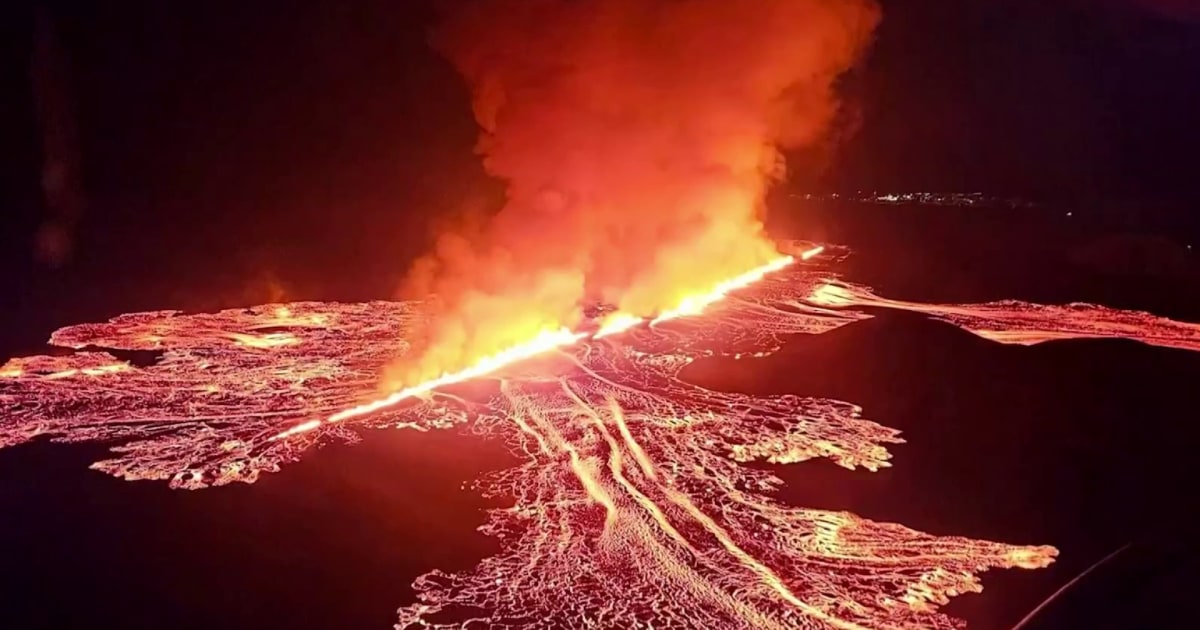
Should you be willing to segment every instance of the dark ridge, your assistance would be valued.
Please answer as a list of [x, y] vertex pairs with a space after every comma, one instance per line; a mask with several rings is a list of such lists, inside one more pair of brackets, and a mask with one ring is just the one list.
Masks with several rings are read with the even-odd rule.
[[[934, 320], [922, 315], [898, 311], [879, 310], [874, 317], [819, 335], [798, 334], [790, 337], [776, 353], [762, 358], [737, 360], [727, 357], [711, 357], [699, 359], [685, 368], [680, 375], [684, 380], [709, 388], [755, 394], [808, 391], [821, 396], [841, 382], [886, 379], [891, 382], [909, 372], [908, 366], [918, 364], [925, 370], [939, 373], [944, 370], [987, 370], [986, 364], [959, 365], [954, 362], [960, 352], [982, 352], [997, 345], [950, 324]], [[810, 366], [815, 369], [797, 370], [795, 366]]]
[[127, 362], [132, 365], [139, 368], [146, 368], [155, 365], [161, 361], [166, 351], [158, 350], [138, 350], [120, 349], [89, 345], [76, 350], [76, 352], [103, 352], [111, 355], [119, 360]]
[[20, 352], [15, 352], [6, 358], [4, 354], [0, 353], [0, 365], [8, 358], [19, 357], [26, 357], [36, 355], [43, 355], [59, 357], [72, 355], [83, 352], [106, 353], [121, 361], [125, 361], [138, 368], [150, 367], [160, 362], [166, 351], [156, 350], [137, 350], [121, 349], [91, 345], [73, 348], [46, 343], [40, 347], [32, 346]]

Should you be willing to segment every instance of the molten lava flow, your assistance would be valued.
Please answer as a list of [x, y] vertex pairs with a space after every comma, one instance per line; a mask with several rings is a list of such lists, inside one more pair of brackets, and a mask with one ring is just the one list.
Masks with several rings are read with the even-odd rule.
[[765, 275], [780, 270], [796, 261], [794, 257], [784, 256], [776, 259], [767, 264], [720, 283], [710, 292], [686, 297], [675, 307], [664, 312], [651, 321], [651, 325], [686, 316], [698, 315], [708, 306], [723, 299], [728, 293], [747, 286], [762, 279]]
[[821, 254], [825, 251], [825, 246], [818, 246], [807, 250], [800, 254], [800, 258], [805, 261], [810, 260]]
[[329, 417], [327, 422], [335, 422], [372, 412], [405, 399], [429, 392], [438, 387], [475, 378], [494, 371], [511, 364], [575, 342], [586, 336], [563, 329], [556, 331], [542, 333], [529, 342], [512, 348], [482, 360], [470, 367], [399, 391], [381, 400], [340, 412]]
[[575, 342], [586, 336], [563, 329], [558, 331], [546, 331], [528, 342], [483, 359], [468, 368], [441, 376], [395, 392], [383, 398], [334, 413], [323, 420], [311, 420], [295, 426], [271, 438], [280, 439], [314, 430], [325, 424], [330, 424], [371, 413], [390, 407], [405, 400], [428, 393], [439, 387], [462, 382], [490, 373], [512, 364]]
[[[300, 458], [306, 449], [334, 439], [352, 440], [367, 429], [470, 427], [470, 435], [490, 436], [513, 450], [521, 463], [477, 481], [477, 490], [510, 506], [492, 511], [483, 532], [499, 536], [499, 549], [472, 569], [450, 575], [435, 571], [415, 581], [416, 599], [397, 611], [402, 628], [472, 627], [857, 628], [958, 628], [961, 624], [939, 610], [950, 598], [982, 589], [978, 575], [993, 568], [1041, 568], [1054, 560], [1055, 549], [928, 534], [839, 512], [786, 505], [772, 494], [783, 483], [768, 468], [744, 466], [746, 462], [789, 464], [822, 457], [848, 469], [874, 471], [890, 465], [889, 446], [901, 441], [898, 431], [867, 420], [853, 403], [793, 395], [755, 396], [697, 387], [679, 375], [696, 358], [717, 355], [762, 356], [795, 334], [820, 334], [869, 317], [859, 306], [915, 309], [1001, 341], [1027, 343], [1065, 336], [1124, 336], [1162, 345], [1200, 350], [1200, 325], [1094, 306], [1043, 306], [1014, 302], [973, 305], [924, 305], [879, 298], [862, 287], [831, 280], [837, 249], [818, 259], [787, 248], [796, 260], [737, 289], [736, 298], [669, 326], [642, 326], [631, 318], [605, 318], [594, 335], [554, 330], [478, 364], [365, 405], [356, 404], [375, 389], [378, 374], [394, 357], [412, 351], [407, 341], [425, 325], [426, 308], [406, 302], [337, 303], [301, 302], [187, 315], [172, 311], [136, 313], [58, 330], [50, 341], [76, 353], [11, 359], [0, 368], [0, 448], [38, 439], [113, 443], [112, 457], [92, 467], [122, 478], [167, 480], [172, 487], [193, 489], [254, 480]], [[500, 385], [455, 397], [436, 388], [486, 373]], [[131, 364], [96, 348], [156, 351], [155, 362]], [[519, 361], [553, 350], [556, 362], [521, 368]], [[295, 343], [239, 343], [287, 334]]]
[[[756, 268], [721, 283], [708, 292], [684, 297], [676, 307], [658, 315], [650, 321], [652, 325], [685, 316], [700, 314], [707, 307], [723, 299], [731, 292], [750, 285], [760, 280], [768, 274], [780, 270], [796, 261], [792, 256], [782, 256], [765, 265]], [[624, 332], [648, 320], [631, 314], [618, 312], [605, 317], [594, 337], [597, 339]], [[825, 249], [822, 245], [803, 251], [799, 256], [800, 260], [809, 260], [821, 254]]]
[[597, 339], [624, 332], [644, 322], [644, 318], [629, 314], [617, 312], [607, 316], [594, 336]]
[[296, 344], [300, 342], [297, 338], [290, 334], [284, 333], [274, 333], [262, 335], [251, 335], [236, 333], [231, 333], [230, 336], [235, 342], [249, 347], [260, 348], [270, 348]]
[[1042, 305], [1009, 300], [978, 304], [928, 304], [877, 297], [869, 288], [844, 282], [827, 282], [817, 287], [807, 299], [811, 304], [839, 308], [870, 306], [918, 312], [955, 325], [986, 339], [1005, 344], [1032, 345], [1049, 341], [1078, 338], [1128, 338], [1152, 345], [1200, 351], [1200, 325], [1170, 320], [1144, 312], [1119, 310], [1087, 303], [1072, 303], [1064, 305]]

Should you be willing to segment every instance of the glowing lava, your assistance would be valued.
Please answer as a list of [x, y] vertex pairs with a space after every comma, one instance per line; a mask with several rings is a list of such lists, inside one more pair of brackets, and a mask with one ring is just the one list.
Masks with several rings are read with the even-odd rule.
[[1128, 338], [1152, 345], [1200, 351], [1200, 325], [1175, 321], [1144, 312], [1120, 310], [1087, 303], [1072, 303], [1064, 305], [1041, 305], [1009, 300], [978, 304], [928, 304], [877, 297], [869, 288], [845, 282], [831, 281], [818, 286], [806, 299], [810, 304], [840, 308], [870, 306], [917, 312], [952, 324], [991, 341], [1008, 344], [1031, 345], [1055, 340], [1079, 338]]
[[[719, 284], [709, 292], [686, 297], [674, 308], [664, 312], [650, 320], [651, 325], [685, 316], [700, 314], [710, 305], [723, 299], [731, 292], [748, 286], [760, 280], [768, 274], [780, 270], [793, 263], [796, 259], [790, 256], [782, 256], [766, 264]], [[617, 312], [606, 317], [593, 337], [598, 339], [627, 331], [648, 320], [632, 314]], [[799, 255], [801, 260], [809, 260], [821, 254], [825, 250], [824, 246], [817, 246], [806, 250]]]
[[385, 397], [332, 414], [324, 420], [312, 420], [302, 423], [275, 436], [271, 439], [280, 439], [313, 430], [324, 424], [330, 424], [385, 409], [408, 399], [428, 393], [439, 387], [474, 379], [512, 364], [573, 343], [586, 336], [563, 329], [556, 331], [547, 331], [538, 335], [530, 342], [513, 347], [497, 354], [483, 359], [460, 371], [449, 373], [413, 386], [402, 389]]
[[634, 315], [618, 312], [607, 316], [594, 336], [597, 339], [624, 332], [642, 323], [645, 319]]
[[685, 297], [677, 306], [662, 313], [651, 321], [651, 326], [680, 317], [697, 315], [701, 313], [710, 305], [721, 300], [731, 292], [748, 286], [760, 280], [768, 274], [778, 271], [795, 262], [795, 258], [790, 256], [782, 256], [764, 265], [720, 283], [711, 292]]
[[[713, 291], [722, 304], [669, 326], [643, 326], [629, 318], [604, 320], [595, 335], [555, 330], [467, 369], [360, 406], [386, 364], [411, 350], [407, 341], [428, 312], [415, 303], [375, 302], [360, 304], [300, 302], [188, 315], [170, 311], [131, 314], [57, 330], [50, 341], [75, 354], [18, 358], [0, 366], [0, 448], [37, 439], [114, 443], [112, 457], [92, 467], [125, 479], [155, 479], [190, 489], [253, 481], [331, 440], [355, 440], [367, 429], [469, 427], [471, 436], [488, 436], [510, 447], [521, 463], [481, 478], [473, 488], [508, 506], [490, 511], [485, 531], [501, 541], [497, 552], [466, 572], [425, 574], [414, 582], [415, 599], [398, 611], [398, 627], [835, 628], [957, 628], [962, 624], [938, 611], [950, 598], [982, 589], [978, 575], [992, 568], [1040, 568], [1054, 560], [1055, 549], [932, 535], [850, 514], [786, 505], [772, 495], [783, 482], [767, 469], [742, 465], [755, 460], [783, 464], [824, 457], [846, 468], [873, 471], [890, 465], [888, 446], [901, 441], [897, 431], [863, 418], [861, 409], [848, 402], [792, 395], [755, 396], [704, 389], [679, 378], [680, 370], [701, 356], [768, 354], [791, 334], [819, 334], [870, 317], [856, 306], [916, 309], [999, 340], [1023, 343], [1071, 335], [1121, 335], [1163, 345], [1200, 349], [1200, 325], [1091, 306], [1049, 307], [1013, 302], [978, 305], [921, 305], [876, 297], [864, 288], [829, 280], [833, 272], [800, 256], [747, 282], [729, 282]], [[499, 383], [464, 398], [436, 388], [485, 374]], [[154, 362], [132, 364], [118, 359], [119, 349], [161, 352]], [[553, 352], [555, 363], [523, 363], [525, 358]], [[288, 343], [240, 343], [244, 339], [295, 339]]]

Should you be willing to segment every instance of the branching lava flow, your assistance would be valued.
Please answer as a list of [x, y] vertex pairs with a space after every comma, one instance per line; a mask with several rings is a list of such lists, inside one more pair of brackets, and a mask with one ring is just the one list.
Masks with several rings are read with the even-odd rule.
[[[843, 251], [796, 246], [794, 255], [722, 286], [650, 321], [618, 314], [600, 320], [594, 332], [546, 331], [532, 343], [376, 401], [364, 401], [384, 364], [409, 350], [405, 336], [426, 316], [419, 303], [375, 302], [360, 304], [304, 302], [195, 314], [164, 311], [132, 314], [57, 330], [50, 343], [77, 350], [73, 355], [15, 358], [0, 367], [0, 448], [36, 439], [113, 442], [113, 457], [92, 467], [126, 479], [158, 479], [187, 490], [255, 480], [330, 439], [356, 440], [364, 430], [397, 427], [425, 430], [463, 425], [505, 442], [522, 462], [477, 481], [479, 492], [512, 500], [510, 506], [492, 511], [485, 531], [501, 540], [501, 550], [466, 573], [425, 575], [415, 582], [417, 600], [399, 610], [399, 627], [851, 628], [951, 628], [960, 622], [937, 611], [951, 597], [981, 589], [977, 574], [992, 568], [1040, 568], [1054, 560], [1056, 550], [926, 534], [844, 513], [788, 506], [771, 497], [780, 479], [745, 462], [793, 463], [823, 456], [846, 468], [874, 470], [890, 465], [887, 445], [900, 442], [898, 432], [865, 419], [855, 404], [793, 395], [763, 397], [706, 390], [677, 378], [680, 369], [701, 356], [770, 354], [787, 335], [822, 333], [870, 316], [856, 306], [902, 308], [930, 314], [1000, 342], [1033, 343], [1068, 336], [1122, 336], [1173, 347], [1200, 349], [1200, 326], [1086, 305], [1053, 307], [1007, 302], [979, 305], [924, 305], [878, 298], [865, 288], [839, 282], [829, 266]], [[448, 385], [481, 376], [496, 384], [488, 393], [463, 394]], [[117, 359], [126, 350], [158, 350], [162, 357], [148, 366]]]

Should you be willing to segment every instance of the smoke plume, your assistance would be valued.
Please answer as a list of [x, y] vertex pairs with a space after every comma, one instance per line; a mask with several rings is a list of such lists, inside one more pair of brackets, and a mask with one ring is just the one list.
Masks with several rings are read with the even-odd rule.
[[442, 236], [433, 252], [418, 262], [409, 274], [408, 289], [419, 294], [437, 294], [441, 309], [422, 347], [388, 375], [389, 385], [403, 384], [462, 367], [477, 358], [527, 340], [543, 330], [578, 324], [584, 304], [603, 302], [633, 315], [650, 316], [678, 305], [681, 299], [778, 256], [761, 228], [762, 202], [766, 186], [785, 175], [781, 149], [818, 142], [838, 110], [834, 81], [856, 61], [880, 17], [873, 0], [478, 0], [462, 6], [434, 33], [433, 44], [450, 59], [472, 87], [474, 115], [481, 129], [478, 147], [488, 173], [507, 182], [507, 202], [496, 215]]

